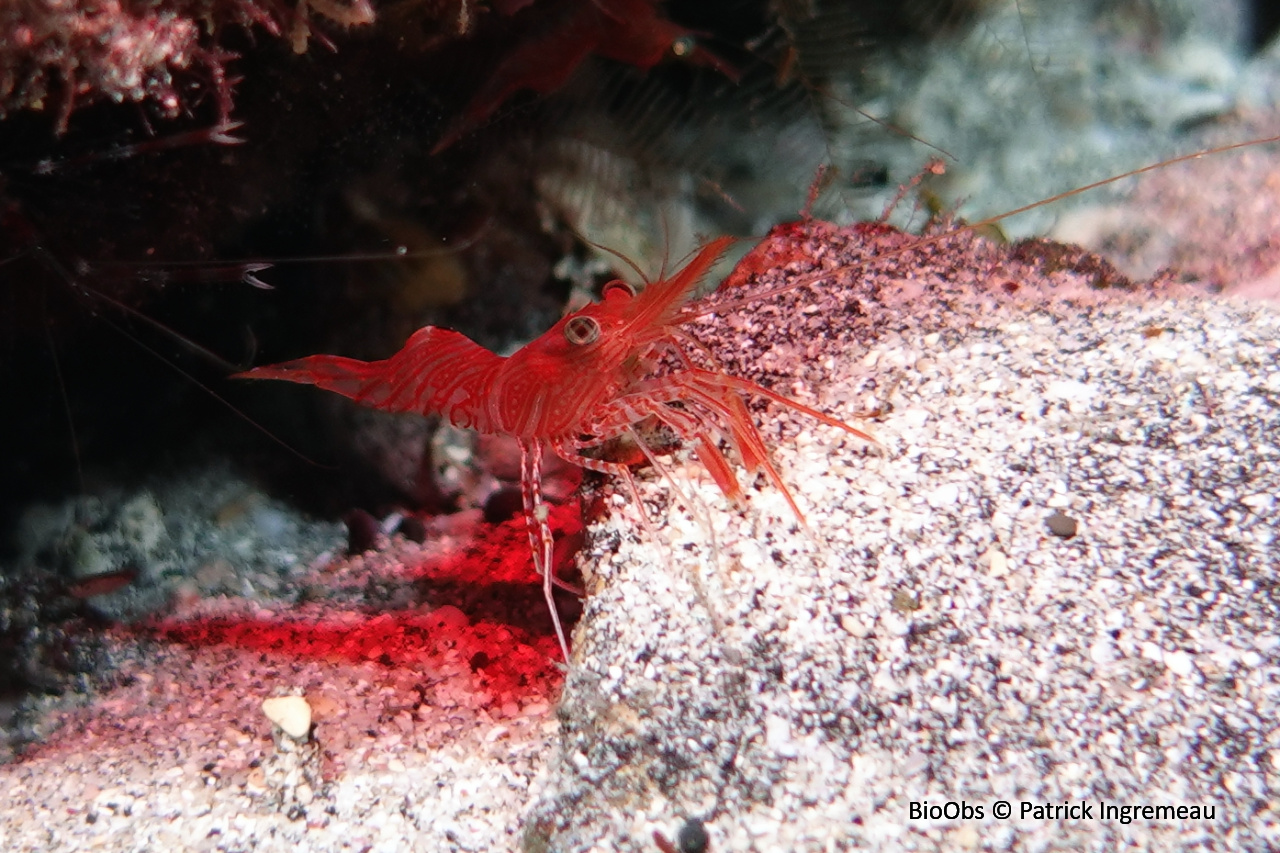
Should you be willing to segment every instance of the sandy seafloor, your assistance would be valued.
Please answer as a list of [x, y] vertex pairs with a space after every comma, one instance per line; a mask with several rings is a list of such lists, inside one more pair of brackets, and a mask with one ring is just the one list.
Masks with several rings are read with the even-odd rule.
[[[1146, 275], [1173, 261], [1227, 292], [1165, 280], [1127, 290], [1092, 290], [1093, 270], [960, 237], [918, 253], [864, 260], [846, 232], [820, 225], [780, 246], [777, 267], [859, 263], [855, 272], [692, 326], [729, 372], [759, 381], [875, 434], [875, 447], [773, 405], [753, 411], [810, 529], [801, 534], [777, 488], [753, 481], [747, 508], [733, 511], [692, 461], [670, 465], [695, 511], [688, 514], [669, 483], [649, 474], [640, 485], [658, 535], [647, 537], [634, 508], [610, 490], [581, 560], [589, 591], [567, 680], [549, 664], [556, 650], [528, 584], [472, 593], [420, 593], [447, 572], [431, 567], [468, 547], [464, 530], [446, 531], [423, 547], [396, 538], [380, 553], [344, 560], [339, 528], [308, 523], [217, 466], [123, 502], [162, 519], [167, 574], [188, 573], [164, 632], [108, 631], [116, 682], [84, 707], [52, 708], [37, 728], [46, 740], [0, 770], [0, 850], [655, 850], [692, 818], [705, 822], [712, 850], [1271, 849], [1280, 844], [1280, 611], [1276, 506], [1280, 490], [1280, 323], [1273, 148], [1203, 161], [1138, 187], [1136, 207], [1088, 206], [1066, 225], [1116, 251], [1120, 266]], [[302, 746], [271, 728], [260, 701], [305, 693], [315, 714], [314, 740]], [[1202, 806], [1212, 819], [1102, 819], [1101, 806]], [[1023, 804], [1092, 804], [1094, 818], [1022, 817]], [[912, 819], [911, 803], [982, 807], [982, 818]], [[216, 514], [215, 532], [180, 533], [180, 515]], [[1072, 538], [1053, 534], [1046, 520], [1055, 513], [1076, 523]], [[998, 800], [1012, 804], [1012, 818], [992, 815]], [[1258, 121], [1230, 138], [1265, 134]]]

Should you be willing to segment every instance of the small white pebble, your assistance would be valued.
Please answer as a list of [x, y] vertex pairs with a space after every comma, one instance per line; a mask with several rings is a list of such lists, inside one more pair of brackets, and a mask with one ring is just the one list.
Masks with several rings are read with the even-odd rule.
[[954, 505], [958, 502], [960, 495], [960, 490], [958, 485], [954, 483], [946, 483], [933, 490], [927, 495], [926, 499], [930, 506], [938, 508]]
[[930, 418], [931, 414], [928, 410], [918, 407], [914, 407], [903, 410], [897, 417], [905, 430], [913, 430], [918, 429], [924, 425]]
[[993, 577], [1000, 577], [1008, 573], [1008, 558], [1003, 552], [992, 546], [985, 552], [984, 557], [988, 567], [989, 574]]
[[847, 632], [854, 637], [861, 639], [867, 637], [871, 632], [872, 626], [866, 622], [850, 614], [843, 614], [840, 618], [840, 625]]
[[1046, 397], [1067, 401], [1085, 402], [1091, 399], [1096, 393], [1097, 389], [1085, 383], [1073, 380], [1055, 380], [1048, 384], [1045, 390]]
[[911, 626], [910, 622], [899, 617], [897, 614], [890, 611], [886, 611], [880, 615], [880, 621], [886, 632], [893, 636], [905, 636], [910, 632]]
[[780, 716], [772, 714], [765, 718], [765, 737], [767, 746], [781, 757], [794, 757], [797, 753], [796, 746], [792, 738], [790, 721]]
[[1259, 514], [1263, 514], [1269, 512], [1274, 506], [1276, 501], [1274, 496], [1270, 494], [1260, 493], [1241, 498], [1240, 502]]
[[300, 696], [270, 697], [262, 702], [262, 710], [266, 717], [289, 736], [297, 740], [304, 740], [310, 731], [311, 723], [311, 707], [305, 698]]
[[1194, 663], [1190, 655], [1180, 650], [1167, 653], [1164, 656], [1164, 664], [1175, 674], [1181, 677], [1189, 676], [1195, 669]]
[[1099, 638], [1092, 643], [1089, 649], [1090, 658], [1095, 664], [1104, 665], [1115, 661], [1117, 657], [1117, 651], [1115, 645], [1110, 638]]

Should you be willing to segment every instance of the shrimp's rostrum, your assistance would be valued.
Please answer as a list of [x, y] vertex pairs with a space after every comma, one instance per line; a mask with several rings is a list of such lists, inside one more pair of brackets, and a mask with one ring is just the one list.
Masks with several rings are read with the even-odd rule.
[[238, 374], [241, 378], [282, 380], [319, 386], [380, 410], [442, 416], [455, 426], [515, 437], [521, 449], [523, 505], [535, 567], [542, 576], [544, 593], [566, 662], [570, 651], [553, 602], [553, 538], [541, 496], [541, 459], [547, 450], [576, 465], [623, 478], [636, 496], [627, 465], [588, 456], [591, 450], [621, 436], [641, 441], [633, 426], [646, 419], [656, 419], [689, 445], [724, 494], [736, 503], [743, 499], [743, 490], [719, 443], [724, 439], [748, 473], [764, 472], [803, 524], [803, 515], [770, 458], [769, 451], [748, 410], [745, 400], [753, 396], [779, 403], [867, 441], [871, 437], [844, 422], [749, 381], [697, 365], [689, 352], [690, 339], [679, 327], [692, 314], [684, 308], [698, 282], [733, 240], [725, 237], [708, 244], [686, 266], [667, 279], [652, 282], [638, 294], [620, 280], [605, 286], [603, 301], [566, 315], [543, 335], [507, 357], [498, 356], [456, 331], [427, 326], [414, 333], [401, 350], [386, 360], [368, 362], [332, 355], [315, 355]]

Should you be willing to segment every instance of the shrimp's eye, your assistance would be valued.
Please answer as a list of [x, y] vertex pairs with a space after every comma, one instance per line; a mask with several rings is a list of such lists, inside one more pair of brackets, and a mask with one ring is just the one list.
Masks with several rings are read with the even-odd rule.
[[605, 284], [602, 293], [605, 300], [624, 298], [630, 299], [636, 297], [636, 289], [629, 283], [620, 279], [616, 279]]
[[591, 344], [598, 340], [601, 331], [599, 322], [590, 316], [577, 316], [570, 319], [564, 328], [564, 334], [567, 341], [576, 346], [583, 346]]

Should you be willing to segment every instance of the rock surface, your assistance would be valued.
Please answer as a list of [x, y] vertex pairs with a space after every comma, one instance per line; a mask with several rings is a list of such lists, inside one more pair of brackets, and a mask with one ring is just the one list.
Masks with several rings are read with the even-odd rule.
[[[1201, 842], [1259, 850], [1280, 840], [1280, 724], [1280, 631], [1274, 503], [1280, 491], [1279, 313], [1274, 307], [1208, 298], [1174, 285], [1095, 291], [1095, 269], [1062, 270], [1056, 253], [1011, 252], [965, 235], [902, 254], [903, 235], [816, 225], [775, 237], [774, 259], [793, 258], [792, 269], [839, 268], [829, 279], [693, 328], [725, 368], [874, 432], [879, 450], [773, 404], [754, 414], [811, 529], [801, 531], [779, 492], [762, 482], [744, 513], [731, 510], [704, 472], [679, 464], [673, 477], [695, 508], [689, 513], [668, 483], [650, 477], [641, 487], [658, 541], [647, 538], [634, 508], [619, 499], [592, 532], [589, 597], [563, 702], [564, 735], [548, 786], [525, 827], [528, 850], [653, 850], [655, 830], [670, 838], [690, 818], [704, 821], [714, 850], [898, 849], [1187, 847]], [[1177, 820], [1102, 809], [1144, 805], [1200, 807], [1212, 816]], [[1026, 809], [1090, 803], [1093, 818], [1067, 819]], [[1074, 536], [1049, 529], [1055, 514], [1076, 520]], [[915, 818], [912, 809], [950, 804], [943, 818]], [[758, 283], [765, 288], [792, 274], [773, 270]]]

